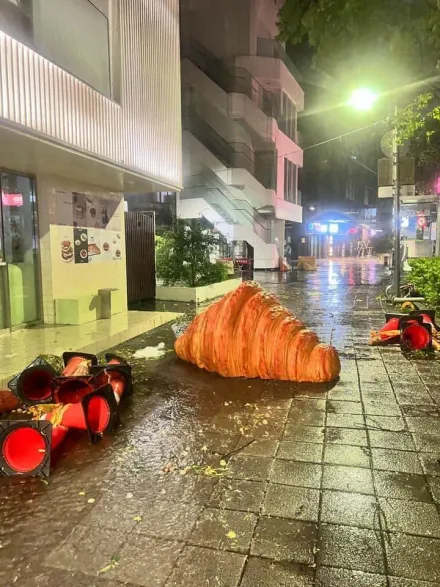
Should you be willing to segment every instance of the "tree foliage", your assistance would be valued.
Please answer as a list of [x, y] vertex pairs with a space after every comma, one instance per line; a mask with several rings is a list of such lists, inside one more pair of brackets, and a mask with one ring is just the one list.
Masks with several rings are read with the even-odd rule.
[[210, 255], [215, 244], [214, 237], [208, 231], [204, 230], [200, 222], [196, 220], [186, 221], [176, 218], [172, 229], [165, 232], [160, 236], [156, 236], [156, 272], [158, 277], [163, 280], [165, 286], [182, 285], [194, 287], [215, 283], [227, 279], [227, 270], [223, 264], [210, 263]]
[[413, 140], [417, 154], [428, 161], [439, 156], [440, 134], [440, 79], [438, 70], [440, 54], [440, 0], [287, 0], [279, 13], [280, 38], [294, 45], [307, 42], [314, 51], [314, 66], [333, 78], [335, 87], [342, 88], [346, 96], [351, 90], [362, 85], [374, 88], [383, 94], [383, 113], [390, 113], [395, 102], [402, 107], [397, 120], [401, 139], [409, 138]]
[[434, 258], [426, 258], [410, 259], [408, 262], [411, 267], [411, 271], [409, 278], [418, 292], [425, 297], [427, 303], [434, 307], [440, 307], [440, 258], [436, 257]]

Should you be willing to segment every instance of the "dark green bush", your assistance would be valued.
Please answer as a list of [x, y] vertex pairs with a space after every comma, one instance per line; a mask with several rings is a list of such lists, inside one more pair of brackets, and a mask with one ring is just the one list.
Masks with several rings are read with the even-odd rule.
[[186, 221], [175, 219], [173, 228], [156, 237], [156, 275], [163, 280], [165, 286], [184, 285], [191, 287], [206, 285], [226, 280], [228, 277], [225, 265], [211, 263], [210, 256], [215, 244], [214, 237], [202, 227], [200, 222], [196, 220]]
[[415, 288], [425, 299], [428, 304], [434, 307], [440, 306], [440, 260], [439, 256], [434, 258], [424, 258], [410, 259], [408, 262], [411, 268], [411, 271], [408, 277]]

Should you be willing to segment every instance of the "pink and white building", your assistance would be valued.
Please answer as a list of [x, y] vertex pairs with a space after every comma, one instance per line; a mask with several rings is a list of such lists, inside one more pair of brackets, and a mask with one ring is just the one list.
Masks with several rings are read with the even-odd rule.
[[179, 202], [179, 215], [185, 218], [205, 218], [231, 242], [245, 242], [253, 253], [255, 269], [277, 268], [284, 251], [285, 222], [302, 223], [302, 209], [297, 187], [298, 171], [303, 162], [303, 152], [298, 143], [297, 115], [304, 107], [304, 94], [296, 78], [295, 69], [277, 39], [277, 14], [283, 0], [183, 0], [181, 4], [181, 56], [183, 127], [183, 164], [184, 186]]

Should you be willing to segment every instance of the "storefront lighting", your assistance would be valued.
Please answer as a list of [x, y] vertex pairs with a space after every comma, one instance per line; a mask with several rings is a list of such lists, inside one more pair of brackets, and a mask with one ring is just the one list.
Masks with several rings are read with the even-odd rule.
[[401, 222], [401, 227], [404, 228], [408, 228], [409, 226], [409, 217], [402, 217]]
[[339, 230], [339, 228], [338, 224], [330, 224], [329, 227], [329, 232], [332, 234], [337, 234]]
[[321, 233], [327, 233], [328, 231], [328, 225], [321, 225], [320, 230]]

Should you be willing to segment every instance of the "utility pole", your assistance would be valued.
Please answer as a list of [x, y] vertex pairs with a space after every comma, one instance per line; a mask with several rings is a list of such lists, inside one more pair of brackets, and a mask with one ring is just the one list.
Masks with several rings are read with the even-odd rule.
[[[401, 261], [401, 246], [400, 242], [401, 238], [400, 234], [401, 232], [400, 194], [399, 159], [399, 149], [396, 124], [393, 130], [393, 141], [392, 148], [393, 152], [392, 157], [392, 173], [393, 185], [394, 207], [395, 239], [395, 251], [393, 285], [394, 295], [399, 297], [400, 289]], [[395, 116], [397, 116], [397, 105], [395, 108]]]

